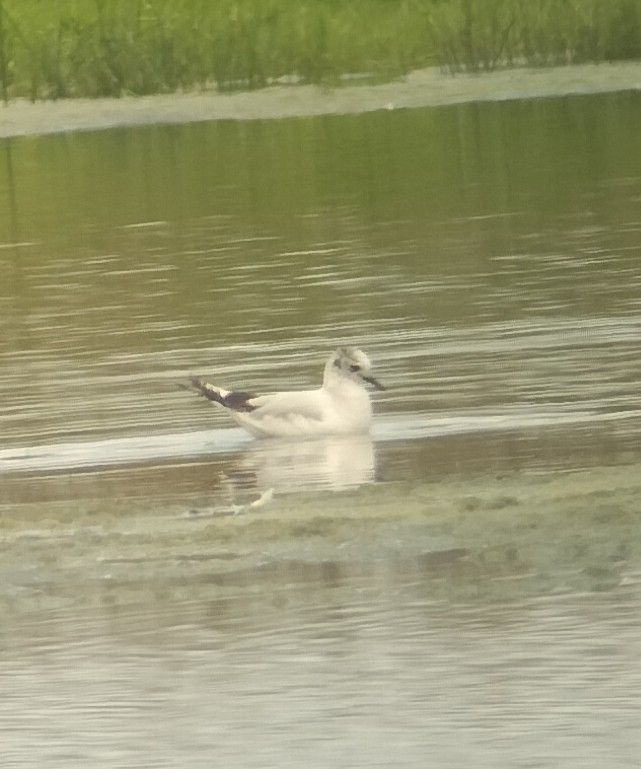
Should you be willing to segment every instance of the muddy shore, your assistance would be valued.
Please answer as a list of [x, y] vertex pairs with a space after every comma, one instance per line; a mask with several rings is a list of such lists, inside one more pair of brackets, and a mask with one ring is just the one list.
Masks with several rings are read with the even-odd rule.
[[40, 610], [117, 606], [161, 601], [218, 600], [263, 592], [266, 601], [283, 600], [289, 586], [303, 582], [337, 583], [366, 577], [370, 586], [393, 571], [395, 581], [422, 582], [427, 599], [467, 602], [510, 600], [544, 595], [611, 590], [638, 583], [641, 573], [641, 464], [573, 472], [517, 473], [504, 477], [483, 477], [427, 483], [388, 483], [340, 493], [277, 495], [260, 508], [239, 510], [235, 515], [215, 504], [195, 510], [176, 503], [164, 506], [127, 498], [5, 505], [0, 516], [0, 547], [2, 551], [0, 610], [4, 615]]
[[544, 97], [641, 90], [641, 63], [624, 62], [535, 69], [512, 69], [480, 74], [461, 74], [453, 76], [432, 68], [414, 72], [397, 81], [375, 85], [347, 85], [337, 88], [296, 85], [275, 85], [258, 91], [221, 94], [216, 91], [113, 99], [76, 99], [31, 103], [25, 100], [17, 100], [0, 109], [0, 138], [162, 123], [170, 124], [217, 120], [246, 120], [312, 116], [459, 104], [466, 102], [540, 98]]

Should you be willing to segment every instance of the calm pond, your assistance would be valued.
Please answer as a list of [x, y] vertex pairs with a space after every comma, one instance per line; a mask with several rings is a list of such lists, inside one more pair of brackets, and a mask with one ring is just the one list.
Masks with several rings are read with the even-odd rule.
[[[4, 634], [0, 742], [5, 767], [133, 767], [400, 766], [551, 767], [636, 767], [641, 748], [639, 475], [630, 469], [623, 499], [607, 468], [636, 468], [641, 459], [641, 93], [631, 92], [324, 117], [130, 128], [0, 141], [0, 419], [1, 607], [12, 619]], [[177, 386], [194, 374], [253, 391], [314, 386], [330, 350], [345, 342], [365, 349], [387, 391], [374, 396], [373, 438], [293, 445], [253, 442], [223, 414]], [[248, 534], [254, 513], [211, 524], [217, 497], [230, 478], [244, 491], [289, 499], [268, 518], [283, 536]], [[428, 532], [419, 508], [457, 497], [456, 532], [444, 518]], [[573, 516], [570, 529], [529, 540], [548, 509]], [[372, 533], [342, 521], [366, 508], [389, 528]], [[500, 568], [490, 556], [473, 551], [484, 529], [501, 541]], [[201, 549], [220, 533], [225, 549], [209, 555]], [[473, 481], [509, 478], [510, 492]], [[233, 580], [224, 563], [240, 557]], [[130, 542], [149, 536], [130, 557]], [[445, 553], [435, 568], [430, 551]], [[490, 579], [505, 592], [484, 590]], [[144, 526], [132, 521], [144, 507]]]

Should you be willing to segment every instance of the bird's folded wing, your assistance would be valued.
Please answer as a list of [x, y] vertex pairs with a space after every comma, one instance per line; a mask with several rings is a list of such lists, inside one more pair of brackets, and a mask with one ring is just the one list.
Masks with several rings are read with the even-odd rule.
[[322, 420], [326, 414], [326, 395], [321, 389], [311, 391], [301, 391], [281, 392], [252, 398], [249, 402], [253, 409], [251, 415], [253, 419], [258, 419], [270, 417], [275, 418], [289, 419], [298, 417], [311, 420]]

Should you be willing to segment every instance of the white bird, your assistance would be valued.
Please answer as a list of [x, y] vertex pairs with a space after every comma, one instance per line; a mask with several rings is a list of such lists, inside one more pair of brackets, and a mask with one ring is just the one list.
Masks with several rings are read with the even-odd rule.
[[380, 390], [386, 389], [372, 376], [370, 359], [360, 350], [350, 347], [341, 347], [330, 356], [325, 366], [322, 386], [318, 389], [302, 391], [285, 391], [262, 395], [255, 395], [247, 392], [229, 391], [199, 379], [191, 379], [192, 387], [204, 397], [225, 408], [239, 424], [255, 437], [312, 437], [326, 435], [356, 434], [369, 432], [372, 410], [369, 395], [365, 387], [368, 383]]

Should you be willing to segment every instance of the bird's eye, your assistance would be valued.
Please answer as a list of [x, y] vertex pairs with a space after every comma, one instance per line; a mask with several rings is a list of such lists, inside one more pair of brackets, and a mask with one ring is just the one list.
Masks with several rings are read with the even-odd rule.
[[361, 369], [360, 365], [356, 364], [352, 364], [350, 367], [350, 369], [352, 372], [356, 372], [361, 370]]

